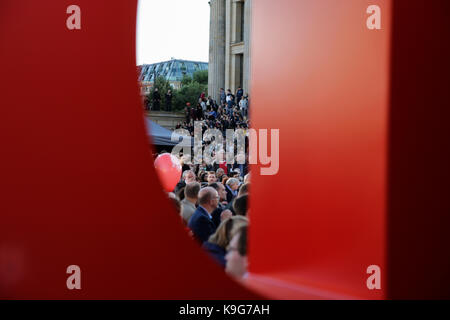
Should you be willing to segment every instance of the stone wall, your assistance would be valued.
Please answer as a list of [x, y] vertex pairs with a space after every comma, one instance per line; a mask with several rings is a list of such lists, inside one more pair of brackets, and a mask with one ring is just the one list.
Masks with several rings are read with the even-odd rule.
[[161, 126], [170, 130], [174, 130], [178, 122], [183, 122], [185, 119], [185, 115], [182, 113], [175, 113], [160, 111], [149, 111], [151, 112], [147, 112], [147, 116], [153, 121]]

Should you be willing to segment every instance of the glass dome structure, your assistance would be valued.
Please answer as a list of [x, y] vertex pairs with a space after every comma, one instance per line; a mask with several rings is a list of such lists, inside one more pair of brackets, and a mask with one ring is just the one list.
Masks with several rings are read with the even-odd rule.
[[191, 61], [185, 60], [172, 59], [168, 61], [151, 64], [146, 64], [139, 66], [139, 80], [141, 83], [150, 84], [154, 82], [155, 78], [162, 76], [171, 83], [174, 87], [178, 87], [182, 80], [184, 75], [193, 76], [194, 72], [204, 70], [208, 70], [208, 63], [204, 62]]

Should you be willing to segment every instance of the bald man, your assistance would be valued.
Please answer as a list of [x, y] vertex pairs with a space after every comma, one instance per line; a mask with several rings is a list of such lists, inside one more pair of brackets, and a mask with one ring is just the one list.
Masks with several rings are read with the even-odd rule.
[[220, 198], [217, 191], [211, 187], [206, 187], [201, 189], [198, 196], [198, 207], [192, 216], [189, 221], [188, 226], [192, 231], [196, 239], [201, 243], [202, 243], [208, 240], [210, 236], [214, 233], [217, 227], [213, 221], [211, 214], [218, 206]]

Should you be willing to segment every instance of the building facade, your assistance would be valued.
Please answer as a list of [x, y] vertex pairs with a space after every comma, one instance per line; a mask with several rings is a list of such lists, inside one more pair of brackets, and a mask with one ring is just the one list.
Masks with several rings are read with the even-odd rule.
[[250, 76], [251, 56], [250, 47], [251, 25], [251, 16], [252, 0], [210, 0], [210, 40], [209, 63], [208, 92], [216, 101], [220, 101], [220, 88], [229, 89], [235, 94], [237, 87], [241, 87], [245, 93], [249, 93], [250, 87]]
[[185, 75], [192, 77], [195, 71], [208, 70], [208, 63], [202, 62], [184, 60], [172, 59], [173, 60], [150, 64], [146, 64], [138, 66], [139, 80], [141, 87], [141, 94], [145, 95], [149, 93], [153, 85], [156, 78], [163, 76], [171, 85], [175, 89], [179, 89], [181, 86], [181, 81]]

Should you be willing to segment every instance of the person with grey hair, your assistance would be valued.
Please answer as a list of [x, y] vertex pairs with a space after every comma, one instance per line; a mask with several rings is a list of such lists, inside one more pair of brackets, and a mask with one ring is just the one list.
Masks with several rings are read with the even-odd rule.
[[194, 213], [196, 209], [196, 204], [198, 199], [198, 195], [200, 190], [200, 184], [197, 182], [192, 182], [187, 184], [184, 190], [184, 193], [185, 197], [181, 202], [181, 215], [184, 222], [187, 225], [190, 219]]
[[221, 181], [223, 175], [225, 174], [224, 169], [220, 168], [219, 167], [216, 171], [217, 181]]
[[207, 241], [210, 236], [215, 232], [217, 227], [213, 221], [211, 214], [218, 206], [220, 198], [217, 191], [211, 187], [206, 187], [201, 189], [198, 195], [198, 201], [199, 205], [198, 207], [188, 222], [188, 226], [193, 233], [195, 239], [197, 239], [201, 243]]
[[181, 180], [179, 181], [175, 187], [174, 192], [176, 195], [179, 191], [179, 190], [183, 188], [188, 184], [196, 181], [196, 177], [194, 172], [191, 170], [185, 170], [182, 174]]
[[239, 185], [239, 179], [235, 178], [229, 178], [226, 183], [227, 201], [229, 203], [237, 196]]

